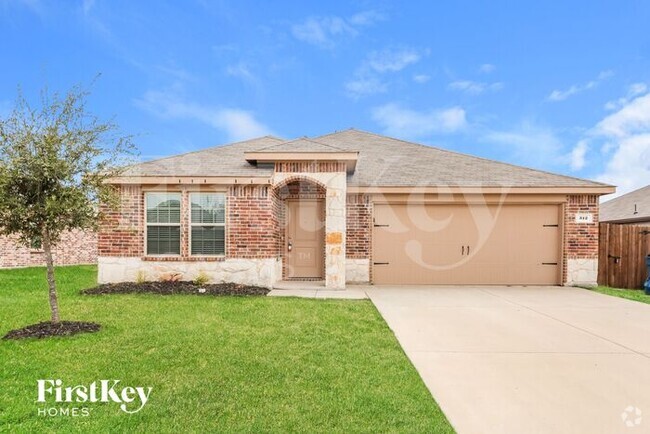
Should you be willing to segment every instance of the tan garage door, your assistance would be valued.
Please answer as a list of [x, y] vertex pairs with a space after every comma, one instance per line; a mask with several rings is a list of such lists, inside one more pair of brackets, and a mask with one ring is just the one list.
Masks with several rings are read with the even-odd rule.
[[554, 285], [560, 282], [560, 207], [556, 205], [487, 205], [375, 204], [373, 239], [373, 280], [375, 284], [507, 284]]

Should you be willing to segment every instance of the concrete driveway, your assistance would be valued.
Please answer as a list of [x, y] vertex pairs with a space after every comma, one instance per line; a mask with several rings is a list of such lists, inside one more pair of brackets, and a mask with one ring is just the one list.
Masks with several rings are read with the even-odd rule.
[[650, 433], [650, 305], [607, 296], [578, 288], [544, 287], [465, 287], [379, 286], [366, 291], [393, 331], [434, 397], [458, 433]]

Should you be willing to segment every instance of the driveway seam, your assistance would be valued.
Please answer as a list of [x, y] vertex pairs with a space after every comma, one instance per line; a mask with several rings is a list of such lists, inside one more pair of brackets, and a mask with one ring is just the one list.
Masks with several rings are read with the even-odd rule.
[[620, 343], [599, 335], [586, 329], [580, 327], [555, 317], [549, 314], [542, 312], [530, 307], [509, 299], [505, 297], [491, 292], [487, 289], [479, 288], [480, 291], [484, 292], [514, 305], [519, 306], [558, 322], [598, 338], [625, 349], [640, 356], [650, 359], [650, 356], [626, 346]]

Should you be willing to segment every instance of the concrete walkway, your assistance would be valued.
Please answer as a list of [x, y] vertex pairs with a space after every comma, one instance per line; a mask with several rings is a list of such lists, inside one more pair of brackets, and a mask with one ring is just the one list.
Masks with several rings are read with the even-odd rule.
[[368, 299], [365, 289], [370, 287], [367, 285], [347, 285], [347, 288], [343, 290], [332, 290], [326, 289], [323, 281], [317, 281], [313, 282], [307, 281], [286, 281], [282, 282], [278, 282], [267, 296], [284, 297], [317, 298], [318, 299]]
[[577, 288], [545, 287], [412, 287], [375, 287], [365, 290], [395, 334], [429, 389], [456, 430], [462, 433], [650, 433], [650, 305], [608, 296]]

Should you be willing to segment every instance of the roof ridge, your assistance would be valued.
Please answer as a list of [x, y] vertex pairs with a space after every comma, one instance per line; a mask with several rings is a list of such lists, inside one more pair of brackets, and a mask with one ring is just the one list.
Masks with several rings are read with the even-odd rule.
[[310, 142], [339, 151], [344, 152], [345, 150], [336, 146], [323, 143], [313, 139], [306, 136], [305, 136], [285, 141], [277, 144], [271, 145], [258, 149], [258, 151], [264, 151], [272, 148], [289, 144], [297, 141], [304, 140]]
[[604, 186], [612, 186], [612, 185], [596, 181], [552, 172], [548, 171], [515, 164], [496, 160], [484, 157], [477, 156], [456, 151], [453, 151], [435, 146], [426, 145], [397, 138], [391, 136], [383, 135], [367, 131], [354, 128], [351, 128], [344, 130], [327, 134], [319, 137], [325, 137], [348, 131], [357, 131], [366, 134], [378, 137], [386, 138], [408, 144], [429, 149], [434, 149], [446, 153], [472, 158], [522, 169], [533, 171], [550, 175], [562, 177], [570, 179], [589, 182]]
[[137, 163], [124, 167], [125, 170], [139, 165], [158, 162], [169, 159], [174, 158], [185, 156], [210, 150], [217, 148], [221, 149], [250, 142], [261, 139], [268, 138], [281, 141], [285, 139], [271, 135], [266, 135], [240, 141], [212, 146], [179, 154], [169, 155], [165, 157], [158, 158]]

